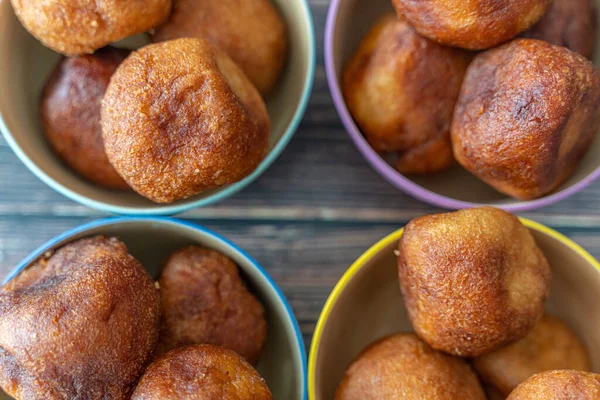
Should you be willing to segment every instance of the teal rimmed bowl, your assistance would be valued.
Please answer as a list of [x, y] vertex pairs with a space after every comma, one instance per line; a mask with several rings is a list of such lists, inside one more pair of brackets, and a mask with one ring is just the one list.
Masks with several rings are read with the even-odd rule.
[[[17, 19], [8, 0], [0, 0], [0, 59], [5, 60], [0, 70], [0, 129], [12, 149], [24, 164], [40, 179], [59, 193], [86, 206], [114, 214], [131, 215], [172, 215], [217, 202], [238, 192], [255, 180], [271, 165], [284, 149], [297, 129], [305, 111], [312, 87], [315, 72], [316, 48], [311, 12], [306, 0], [273, 0], [287, 23], [289, 35], [289, 57], [287, 65], [277, 86], [266, 101], [271, 121], [271, 133], [269, 153], [254, 172], [239, 182], [170, 204], [156, 204], [132, 192], [121, 192], [103, 188], [87, 182], [65, 165], [54, 153], [45, 140], [40, 119], [39, 103], [42, 87], [59, 57], [59, 55], [44, 47], [23, 28]], [[149, 39], [141, 34], [130, 43], [142, 44]]]
[[[52, 239], [30, 254], [6, 279], [4, 283], [13, 278], [46, 253], [75, 240], [95, 235], [116, 236], [127, 245], [130, 253], [138, 259], [154, 279], [158, 277], [162, 264], [170, 253], [184, 246], [195, 244], [215, 249], [231, 258], [239, 267], [242, 275], [253, 292], [265, 306], [268, 326], [267, 340], [257, 368], [271, 389], [274, 399], [306, 400], [306, 354], [302, 336], [296, 318], [283, 293], [264, 269], [244, 251], [228, 240], [198, 225], [169, 218], [152, 218], [125, 217], [121, 218], [110, 218], [92, 222], [70, 230]], [[0, 400], [10, 399], [0, 390]]]

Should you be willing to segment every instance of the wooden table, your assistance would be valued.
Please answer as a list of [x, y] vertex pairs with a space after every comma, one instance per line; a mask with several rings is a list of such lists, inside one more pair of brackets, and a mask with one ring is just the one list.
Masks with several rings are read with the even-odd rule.
[[[413, 217], [439, 211], [401, 193], [377, 175], [361, 157], [347, 135], [336, 113], [327, 87], [323, 63], [323, 36], [328, 0], [310, 0], [317, 30], [318, 62], [314, 90], [307, 113], [299, 130], [283, 154], [259, 180], [238, 195], [218, 205], [182, 214], [181, 218], [192, 220], [228, 237], [250, 253], [268, 270], [287, 295], [300, 323], [308, 345], [321, 308], [334, 285], [345, 270], [358, 256], [379, 239], [402, 226]], [[55, 235], [88, 221], [107, 216], [101, 213], [77, 204], [56, 193], [32, 175], [11, 151], [5, 141], [0, 137], [0, 280], [28, 253]], [[600, 181], [579, 194], [559, 204], [523, 215], [555, 228], [584, 246], [596, 257], [600, 257]]]

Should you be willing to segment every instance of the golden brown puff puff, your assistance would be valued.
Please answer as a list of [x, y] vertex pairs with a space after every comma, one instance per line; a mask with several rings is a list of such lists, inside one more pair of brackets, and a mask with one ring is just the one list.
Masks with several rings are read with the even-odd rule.
[[568, 369], [587, 371], [590, 367], [585, 347], [575, 333], [559, 319], [551, 316], [545, 316], [526, 337], [506, 347], [479, 357], [474, 360], [474, 367], [483, 380], [497, 389], [506, 396], [520, 384], [535, 374], [549, 370]]
[[507, 400], [596, 400], [600, 399], [600, 374], [570, 370], [557, 370], [545, 372], [535, 375], [517, 387], [509, 396]]
[[196, 246], [190, 246], [177, 251], [169, 257], [161, 274], [159, 282], [161, 290], [161, 330], [158, 353], [162, 353], [180, 346], [195, 344], [209, 344], [222, 346], [230, 349], [239, 354], [252, 364], [257, 363], [266, 339], [267, 329], [264, 307], [248, 289], [240, 276], [238, 268], [231, 259], [216, 251]]
[[492, 351], [522, 338], [533, 328], [543, 315], [543, 306], [548, 294], [551, 276], [549, 265], [528, 229], [514, 216], [502, 210], [490, 207], [483, 207], [448, 213], [431, 215], [413, 219], [406, 227], [399, 243], [399, 280], [408, 313], [417, 334], [433, 348], [455, 355], [473, 357]]
[[192, 400], [272, 400], [272, 395], [264, 380], [255, 369], [240, 356], [232, 351], [221, 347], [209, 345], [195, 345], [175, 349], [161, 356], [150, 365], [140, 380], [131, 400], [177, 400], [181, 399]]
[[598, 21], [596, 4], [596, 0], [554, 0], [548, 11], [536, 25], [524, 32], [522, 36], [529, 38], [543, 40], [556, 45], [565, 47], [584, 56], [589, 59], [593, 59], [597, 40]]
[[379, 20], [363, 41], [344, 72], [343, 87], [345, 101], [352, 116], [374, 150], [378, 152], [402, 152], [398, 165], [401, 172], [433, 172], [447, 168], [454, 164], [449, 138], [449, 131], [453, 110], [460, 91], [461, 84], [471, 56], [468, 52], [439, 45], [418, 35], [407, 25], [391, 13]]
[[97, 0], [93, 1], [85, 0], [11, 0], [15, 13], [25, 28], [46, 46], [62, 54], [70, 56], [92, 53], [96, 50], [114, 42], [132, 35], [145, 32], [167, 20], [171, 10], [171, 0]]
[[413, 334], [398, 334], [375, 342], [365, 349], [348, 368], [336, 392], [335, 400], [426, 400], [433, 399], [456, 400], [484, 400], [485, 396], [476, 375], [469, 365], [459, 358], [450, 356], [434, 350]]
[[555, 190], [573, 174], [580, 160], [586, 153], [600, 127], [600, 74], [586, 58], [565, 48], [552, 45], [546, 42], [529, 39], [519, 39], [510, 43], [477, 56], [468, 70], [456, 108], [451, 130], [455, 157], [462, 166], [500, 192], [522, 200], [539, 198]]
[[412, 25], [418, 33], [430, 39], [445, 45], [454, 46], [472, 50], [481, 50], [493, 47], [509, 40], [537, 23], [549, 7], [553, 0], [438, 0], [434, 1], [412, 0], [392, 0], [398, 15]]
[[153, 41], [161, 41], [187, 37], [196, 37], [208, 39], [227, 53], [247, 75], [261, 94], [265, 95], [274, 88], [286, 62], [288, 49], [288, 35], [285, 23], [278, 11], [269, 0], [173, 0], [173, 12], [168, 21], [156, 29], [152, 36]]
[[74, 170], [90, 182], [110, 188], [121, 189], [128, 189], [129, 187], [113, 168], [105, 154], [100, 122], [101, 102], [112, 75], [119, 65], [129, 54], [128, 50], [106, 47], [92, 54], [70, 58], [63, 57], [53, 71], [42, 92], [41, 105], [41, 114], [46, 138], [56, 153]]
[[269, 141], [270, 123], [266, 108], [260, 95], [244, 74], [227, 55], [205, 40], [188, 38], [152, 44], [132, 53], [119, 67], [111, 79], [102, 104], [102, 119], [103, 137], [108, 158], [117, 171], [133, 189], [143, 196], [157, 203], [168, 203], [239, 181], [254, 171], [266, 155]]
[[0, 290], [0, 385], [5, 392], [16, 399], [129, 399], [140, 377], [152, 359], [158, 339], [159, 319], [159, 294], [147, 272], [128, 252], [124, 244], [115, 238], [93, 237], [65, 245], [48, 258], [43, 259], [22, 272]]

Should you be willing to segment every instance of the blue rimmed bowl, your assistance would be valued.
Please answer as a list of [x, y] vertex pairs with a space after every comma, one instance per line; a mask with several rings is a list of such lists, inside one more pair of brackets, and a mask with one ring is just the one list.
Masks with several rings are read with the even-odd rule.
[[[255, 180], [271, 165], [284, 149], [297, 129], [305, 111], [312, 87], [315, 69], [316, 51], [313, 23], [307, 0], [272, 0], [280, 11], [288, 26], [289, 38], [289, 57], [287, 65], [277, 86], [269, 95], [266, 102], [271, 121], [271, 134], [268, 155], [253, 173], [236, 183], [170, 204], [156, 204], [132, 192], [125, 193], [99, 187], [84, 180], [64, 164], [54, 153], [44, 138], [39, 105], [42, 87], [58, 59], [59, 55], [44, 47], [23, 28], [17, 19], [8, 0], [0, 0], [0, 59], [5, 60], [0, 69], [0, 129], [12, 149], [20, 159], [38, 178], [63, 195], [86, 206], [107, 212], [125, 215], [171, 215], [217, 202], [238, 192]], [[144, 34], [127, 43], [138, 47], [149, 40]]]
[[[122, 240], [127, 246], [131, 254], [136, 257], [154, 278], [158, 277], [163, 262], [171, 252], [188, 245], [196, 244], [214, 249], [226, 255], [236, 262], [249, 286], [265, 306], [268, 326], [268, 334], [265, 346], [257, 369], [266, 380], [275, 399], [306, 400], [306, 353], [297, 321], [284, 295], [264, 269], [244, 251], [228, 240], [202, 227], [187, 222], [164, 218], [132, 218], [110, 218], [89, 223], [66, 232], [49, 241], [29, 255], [9, 276], [5, 281], [10, 280], [46, 253], [75, 240], [96, 235], [115, 236]], [[0, 400], [11, 399], [0, 391]]]

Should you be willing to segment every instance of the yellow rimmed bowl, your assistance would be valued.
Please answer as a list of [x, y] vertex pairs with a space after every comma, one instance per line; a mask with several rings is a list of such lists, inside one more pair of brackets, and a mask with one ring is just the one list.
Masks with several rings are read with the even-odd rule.
[[[310, 351], [308, 384], [309, 400], [330, 400], [334, 398], [335, 391], [347, 368], [356, 356], [368, 345], [378, 339], [393, 333], [413, 331], [403, 300], [397, 277], [397, 258], [394, 252], [403, 233], [401, 229], [381, 240], [364, 253], [346, 272], [334, 288], [323, 309], [316, 327]], [[527, 219], [520, 220], [531, 231], [538, 245], [549, 260], [553, 274], [551, 293], [546, 307], [547, 311], [561, 318], [578, 333], [587, 347], [593, 371], [600, 372], [600, 313], [599, 309], [600, 287], [600, 263], [581, 247], [565, 236], [543, 225]]]

